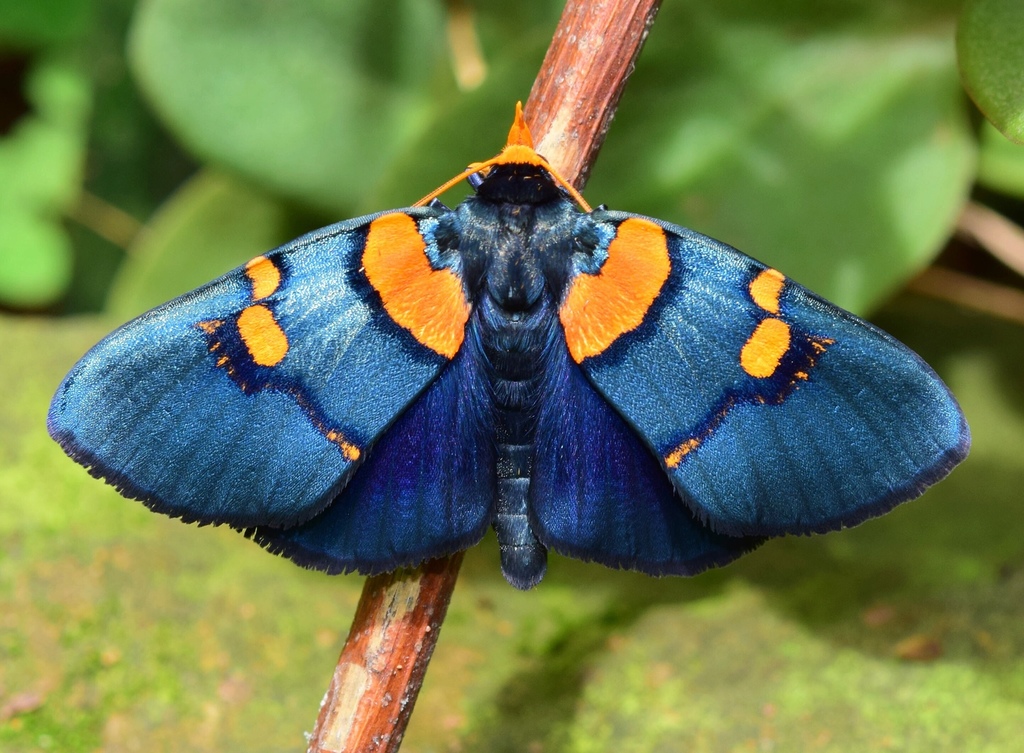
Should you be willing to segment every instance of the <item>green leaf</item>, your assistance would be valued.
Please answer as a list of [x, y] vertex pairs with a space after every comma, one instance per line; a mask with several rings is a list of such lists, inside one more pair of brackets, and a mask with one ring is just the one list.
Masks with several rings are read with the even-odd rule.
[[64, 290], [70, 278], [71, 247], [68, 239], [55, 219], [37, 216], [32, 212], [6, 207], [0, 208], [0, 300], [13, 308], [30, 308], [42, 306], [55, 301]]
[[333, 212], [351, 206], [369, 189], [400, 147], [418, 134], [441, 98], [454, 89], [444, 52], [443, 16], [439, 3], [420, 0], [385, 3], [374, 0], [321, 0], [299, 3], [240, 0], [151, 0], [140, 7], [133, 26], [129, 56], [138, 80], [164, 120], [199, 157], [235, 170], [278, 192]]
[[240, 181], [211, 170], [198, 175], [180, 189], [158, 213], [120, 270], [108, 300], [107, 310], [122, 322], [209, 281], [288, 239], [290, 228], [285, 209], [277, 202]]
[[621, 104], [587, 193], [591, 201], [675, 221], [725, 241], [770, 264], [848, 309], [865, 311], [932, 259], [949, 235], [974, 175], [974, 148], [962, 105], [947, 27], [940, 13], [927, 24], [900, 5], [888, 10], [899, 22], [874, 18], [876, 4], [848, 3], [847, 12], [825, 20], [826, 10], [807, 0], [778, 5], [739, 0], [730, 3], [665, 5]]
[[1024, 143], [1024, 4], [1017, 0], [966, 0], [961, 14], [957, 34], [957, 49], [963, 82], [971, 97], [987, 118], [1008, 138], [1018, 143]]
[[986, 121], [981, 128], [981, 145], [978, 180], [984, 187], [1024, 199], [1024, 145], [1013, 143]]
[[36, 307], [52, 303], [64, 290], [72, 273], [70, 243], [61, 224], [61, 216], [75, 204], [81, 184], [90, 98], [89, 83], [79, 72], [58, 61], [44, 60], [35, 65], [29, 76], [27, 96], [35, 112], [20, 119], [8, 136], [0, 140], [0, 301], [12, 307]]

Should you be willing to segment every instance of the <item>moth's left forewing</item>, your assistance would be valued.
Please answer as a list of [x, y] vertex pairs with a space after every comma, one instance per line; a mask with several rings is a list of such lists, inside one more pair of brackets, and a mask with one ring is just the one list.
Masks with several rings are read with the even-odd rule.
[[960, 409], [944, 384], [918, 356], [886, 333], [818, 297], [779, 273], [719, 242], [677, 226], [622, 213], [597, 214], [598, 223], [610, 229], [606, 261], [596, 273], [582, 272], [568, 286], [561, 312], [570, 352], [599, 392], [623, 415], [657, 456], [684, 501], [715, 530], [740, 537], [832, 530], [883, 512], [945, 476], [967, 453], [970, 435]]
[[[403, 210], [357, 219], [308, 234], [126, 324], [98, 344], [71, 370], [54, 397], [49, 417], [50, 432], [71, 456], [127, 494], [168, 515], [199, 522], [290, 527], [310, 519], [334, 499], [380, 436], [457, 353], [469, 307], [458, 279], [451, 271], [434, 269], [428, 256], [432, 218], [430, 210]], [[432, 294], [441, 313], [424, 313], [409, 302], [411, 294], [417, 301]]]

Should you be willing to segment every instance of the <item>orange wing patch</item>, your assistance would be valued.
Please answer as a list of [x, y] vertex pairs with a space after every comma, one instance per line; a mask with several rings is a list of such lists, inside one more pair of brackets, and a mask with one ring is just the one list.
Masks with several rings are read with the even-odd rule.
[[276, 366], [287, 354], [289, 346], [287, 338], [270, 309], [262, 305], [252, 305], [240, 312], [237, 319], [237, 327], [240, 336], [254, 362], [261, 366]]
[[621, 223], [608, 249], [608, 257], [597, 274], [580, 274], [572, 283], [559, 312], [570, 353], [577, 363], [603, 352], [619, 337], [639, 326], [668, 278], [671, 267], [664, 230], [653, 222], [638, 218], [629, 218]]
[[778, 314], [780, 310], [779, 305], [780, 295], [785, 283], [785, 275], [773, 269], [765, 269], [749, 284], [749, 293], [755, 304], [769, 313]]
[[746, 373], [755, 378], [767, 378], [774, 374], [790, 346], [791, 336], [789, 325], [779, 319], [767, 318], [759, 324], [743, 347], [740, 354], [740, 363]]
[[260, 256], [253, 259], [245, 265], [245, 272], [252, 284], [252, 296], [255, 301], [268, 297], [277, 290], [281, 282], [281, 272], [273, 262], [265, 256]]
[[699, 447], [702, 439], [695, 437], [688, 439], [681, 443], [678, 447], [665, 457], [665, 462], [668, 468], [676, 468], [688, 454]]
[[403, 213], [391, 213], [371, 222], [362, 261], [366, 278], [381, 297], [384, 306], [391, 319], [407, 330], [423, 345], [448, 358], [453, 358], [461, 347], [470, 311], [460, 278], [449, 269], [433, 270], [425, 253], [426, 245], [413, 218]]
[[334, 430], [327, 430], [324, 434], [325, 438], [336, 445], [340, 448], [347, 461], [354, 462], [360, 458], [361, 452], [357, 446], [346, 440], [344, 436], [341, 432]]

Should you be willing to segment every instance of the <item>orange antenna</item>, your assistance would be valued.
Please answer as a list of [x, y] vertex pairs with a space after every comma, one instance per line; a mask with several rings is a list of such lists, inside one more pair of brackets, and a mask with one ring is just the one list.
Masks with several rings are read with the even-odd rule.
[[548, 161], [534, 150], [532, 136], [523, 114], [522, 103], [517, 101], [515, 118], [505, 146], [499, 154], [486, 161], [469, 165], [466, 170], [452, 178], [417, 202], [412, 206], [423, 206], [472, 174], [485, 170], [496, 165], [509, 164], [524, 164], [537, 166], [547, 171], [554, 181], [565, 189], [573, 200], [587, 213], [593, 210], [578, 191], [555, 171]]

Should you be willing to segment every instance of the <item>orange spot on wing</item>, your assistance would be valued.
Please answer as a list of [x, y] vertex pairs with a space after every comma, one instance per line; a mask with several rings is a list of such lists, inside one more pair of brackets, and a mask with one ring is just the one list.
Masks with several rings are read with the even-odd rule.
[[603, 352], [620, 336], [638, 327], [668, 278], [671, 266], [663, 229], [651, 221], [630, 217], [620, 224], [615, 237], [609, 246], [607, 259], [597, 274], [581, 274], [572, 282], [559, 312], [570, 353], [576, 362]]
[[670, 468], [676, 468], [689, 453], [700, 446], [701, 440], [697, 438], [691, 438], [684, 442], [665, 458], [666, 465]]
[[723, 424], [735, 404], [735, 398], [729, 398], [719, 409], [712, 418], [701, 434], [685, 440], [664, 458], [667, 467], [671, 469], [677, 468], [689, 454], [699, 448], [705, 440], [712, 436], [717, 429]]
[[765, 269], [749, 284], [749, 292], [754, 303], [764, 310], [774, 314], [779, 314], [779, 298], [785, 282], [785, 276], [773, 269]]
[[270, 309], [262, 305], [252, 305], [241, 311], [237, 319], [237, 327], [241, 338], [254, 362], [262, 366], [274, 366], [281, 362], [287, 353], [289, 346], [287, 338]]
[[782, 358], [789, 349], [791, 337], [789, 325], [779, 319], [767, 318], [760, 323], [742, 348], [740, 355], [741, 366], [751, 377], [764, 378], [772, 376], [780, 364]]
[[340, 431], [330, 430], [325, 435], [328, 440], [338, 446], [341, 450], [345, 458], [351, 462], [358, 460], [361, 454], [360, 449], [355, 445], [347, 441]]
[[413, 218], [403, 213], [392, 213], [380, 217], [371, 223], [362, 262], [367, 279], [380, 296], [384, 306], [391, 319], [407, 330], [423, 345], [448, 358], [453, 358], [461, 346], [470, 311], [460, 278], [450, 269], [433, 270], [425, 253], [426, 246]]
[[268, 297], [276, 291], [281, 281], [281, 273], [275, 264], [265, 256], [260, 256], [253, 259], [245, 265], [245, 271], [251, 282], [253, 290], [252, 294], [255, 301]]

